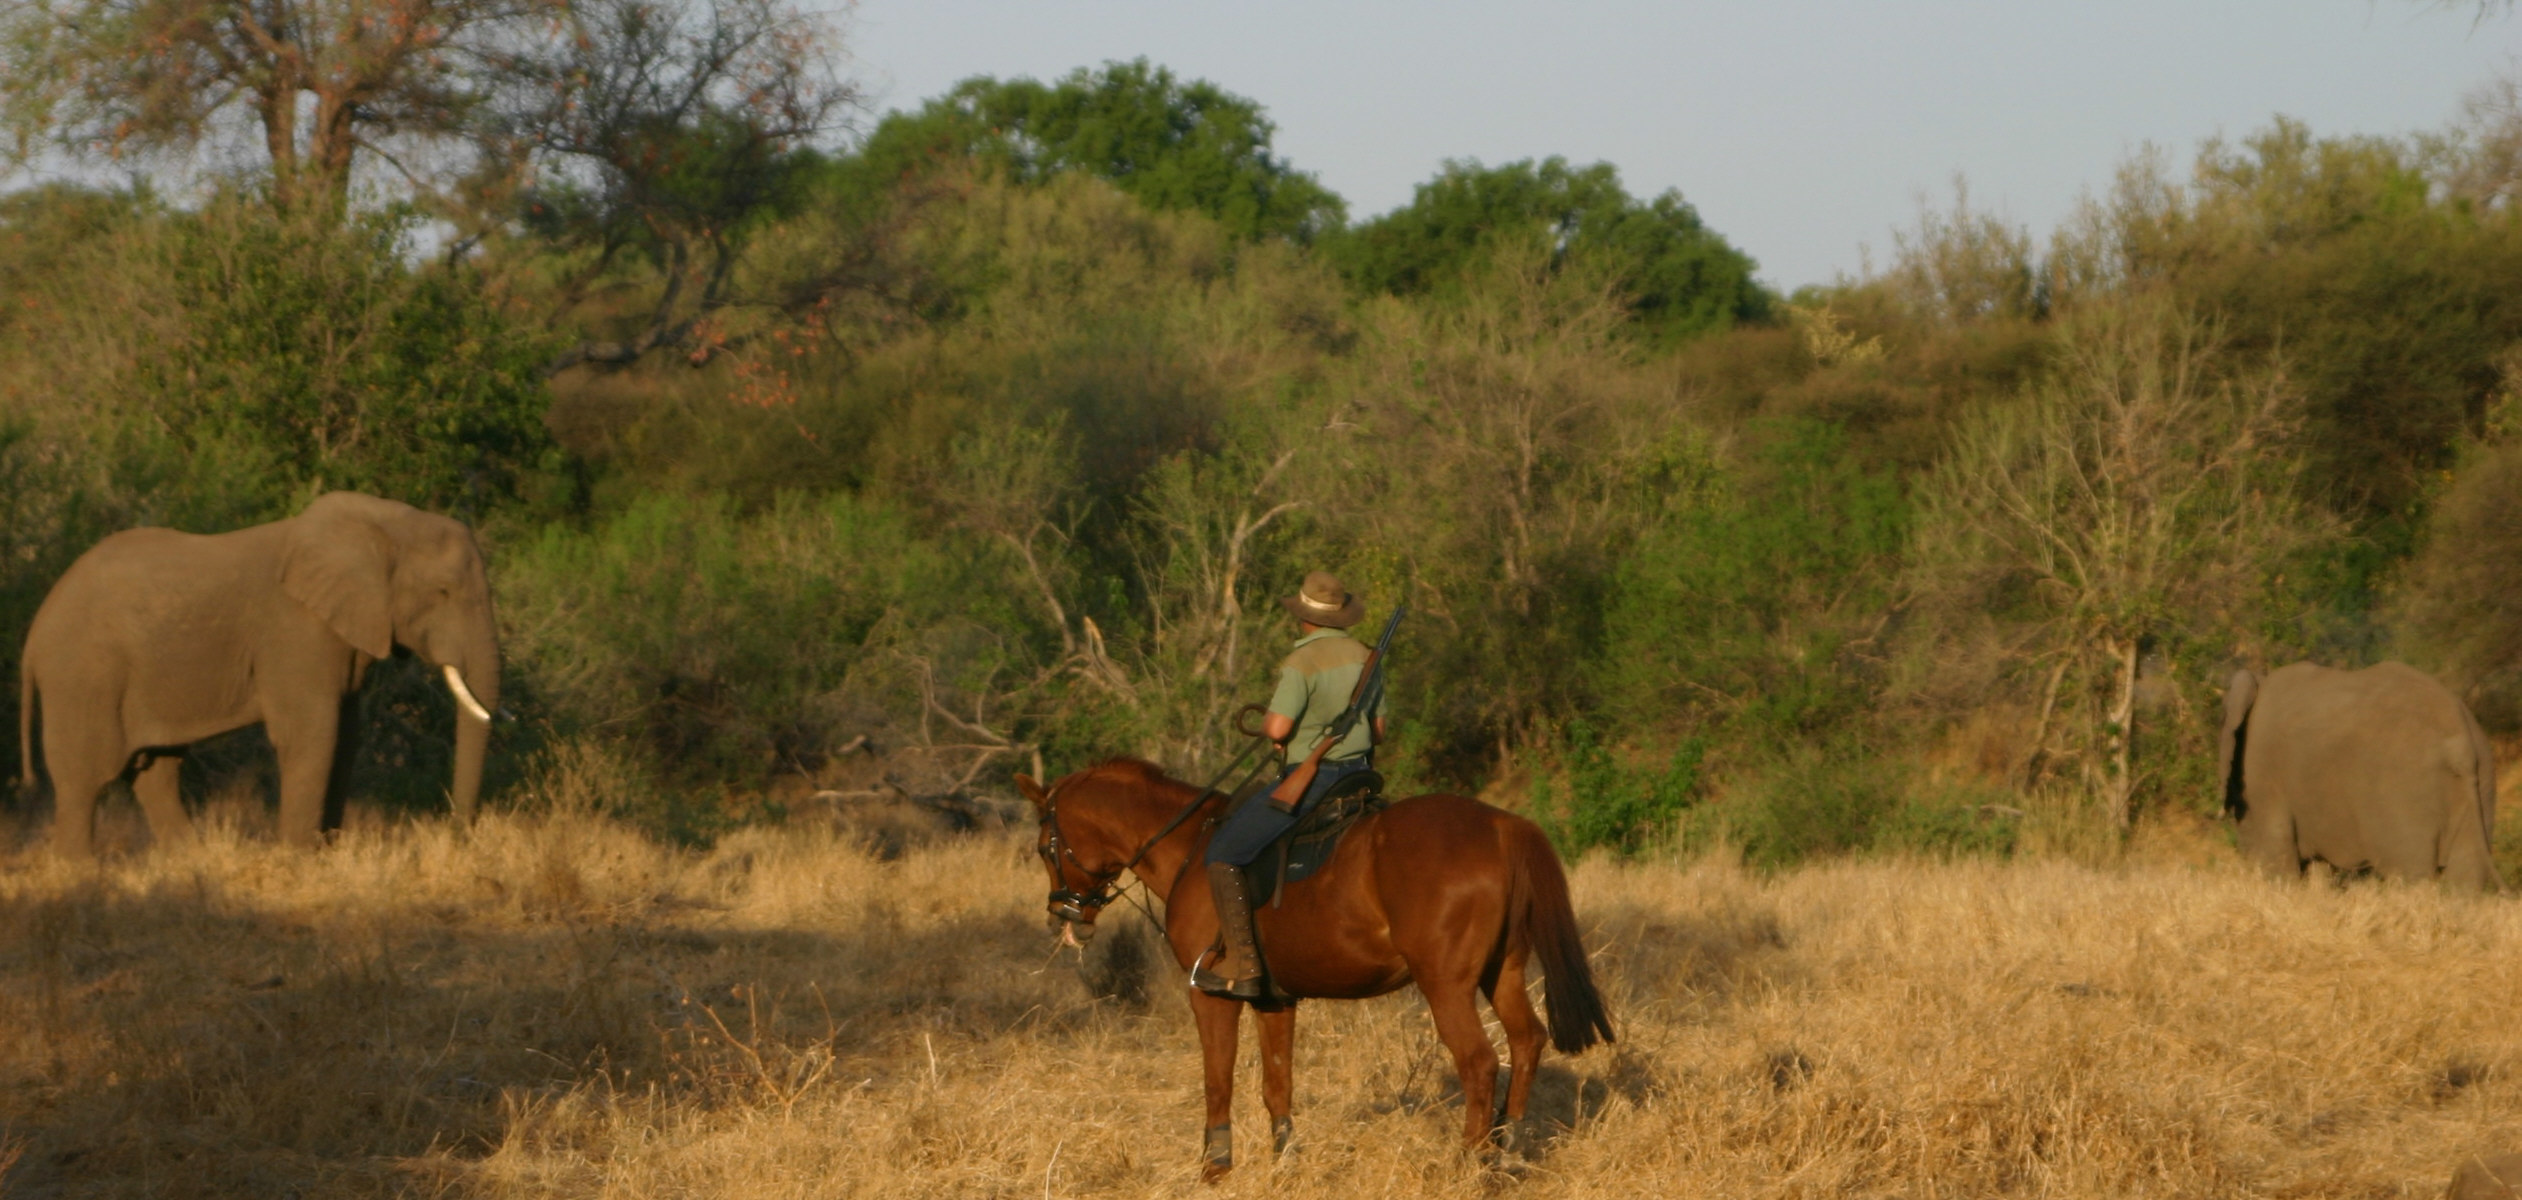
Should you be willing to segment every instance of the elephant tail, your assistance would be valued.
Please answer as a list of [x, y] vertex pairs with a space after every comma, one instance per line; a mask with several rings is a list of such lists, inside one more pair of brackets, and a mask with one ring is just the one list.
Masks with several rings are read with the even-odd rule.
[[36, 786], [34, 750], [32, 737], [34, 709], [37, 690], [32, 668], [21, 662], [21, 700], [19, 710], [19, 721], [21, 777], [21, 795], [32, 796]]

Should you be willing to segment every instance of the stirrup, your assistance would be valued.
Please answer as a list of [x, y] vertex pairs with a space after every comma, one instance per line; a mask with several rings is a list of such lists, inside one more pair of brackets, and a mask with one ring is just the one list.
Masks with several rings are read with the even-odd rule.
[[1264, 999], [1267, 993], [1262, 978], [1257, 976], [1247, 980], [1230, 980], [1207, 969], [1207, 965], [1212, 957], [1222, 953], [1222, 947], [1212, 946], [1202, 952], [1189, 970], [1189, 986], [1205, 993], [1231, 999], [1248, 1001]]

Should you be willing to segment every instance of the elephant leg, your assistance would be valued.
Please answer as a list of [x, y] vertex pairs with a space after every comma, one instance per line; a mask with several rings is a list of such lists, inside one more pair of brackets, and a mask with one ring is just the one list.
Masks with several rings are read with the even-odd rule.
[[296, 705], [288, 712], [267, 717], [265, 729], [278, 758], [280, 782], [279, 830], [282, 843], [308, 849], [320, 843], [327, 786], [332, 776], [340, 708], [337, 697], [326, 696], [313, 703]]
[[2273, 878], [2296, 878], [2302, 875], [2306, 860], [2297, 845], [2294, 823], [2290, 816], [2279, 813], [2263, 815], [2255, 813], [2241, 823], [2238, 839], [2243, 856]]
[[160, 846], [190, 845], [195, 839], [195, 831], [182, 806], [180, 796], [180, 755], [143, 755], [148, 761], [133, 780], [133, 791], [145, 814], [154, 842]]
[[111, 780], [111, 775], [88, 770], [52, 767], [55, 812], [54, 847], [59, 856], [74, 860], [89, 860], [94, 858], [94, 816], [100, 793]]
[[2501, 880], [2491, 855], [2474, 845], [2457, 847], [2448, 857], [2440, 877], [2444, 885], [2457, 889], [2491, 892], [2501, 890]]
[[54, 846], [57, 854], [76, 861], [94, 858], [94, 819], [96, 807], [104, 788], [121, 774], [125, 760], [120, 751], [119, 734], [98, 732], [66, 718], [72, 706], [65, 703], [57, 706], [48, 704], [43, 739], [44, 762], [53, 784], [55, 819]]
[[2487, 832], [2474, 800], [2455, 806], [2447, 821], [2448, 826], [2442, 838], [2440, 879], [2447, 887], [2492, 892], [2501, 890], [2502, 882], [2494, 860], [2493, 847], [2487, 842]]
[[319, 830], [323, 833], [330, 833], [342, 827], [352, 770], [359, 751], [361, 728], [356, 697], [345, 695], [337, 709], [335, 744], [327, 777]]

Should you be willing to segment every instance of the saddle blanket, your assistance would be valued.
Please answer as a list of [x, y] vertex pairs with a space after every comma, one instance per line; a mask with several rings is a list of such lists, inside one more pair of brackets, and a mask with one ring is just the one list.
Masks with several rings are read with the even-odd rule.
[[[1274, 903], [1285, 886], [1306, 879], [1332, 858], [1343, 835], [1363, 817], [1386, 808], [1389, 802], [1382, 793], [1382, 778], [1370, 769], [1342, 779], [1334, 790], [1252, 862], [1245, 872], [1255, 908]], [[1244, 802], [1257, 802], [1248, 796]]]

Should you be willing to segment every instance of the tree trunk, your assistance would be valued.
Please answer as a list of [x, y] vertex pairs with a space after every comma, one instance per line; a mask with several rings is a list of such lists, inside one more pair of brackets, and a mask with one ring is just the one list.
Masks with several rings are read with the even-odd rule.
[[2104, 794], [2114, 829], [2126, 830], [2130, 825], [2133, 788], [2132, 765], [2134, 694], [2138, 666], [2140, 642], [2132, 637], [2125, 640], [2105, 639], [2105, 648], [2112, 658], [2116, 680], [2116, 699], [2106, 721], [2110, 736]]
[[300, 189], [297, 147], [296, 90], [285, 78], [273, 82], [263, 91], [258, 100], [268, 153], [271, 157], [273, 200], [279, 207], [288, 208], [296, 202]]
[[316, 198], [335, 214], [346, 212], [348, 191], [357, 135], [352, 119], [357, 110], [357, 96], [336, 86], [318, 92], [313, 135], [314, 144], [310, 147], [311, 169], [306, 172], [322, 193]]

